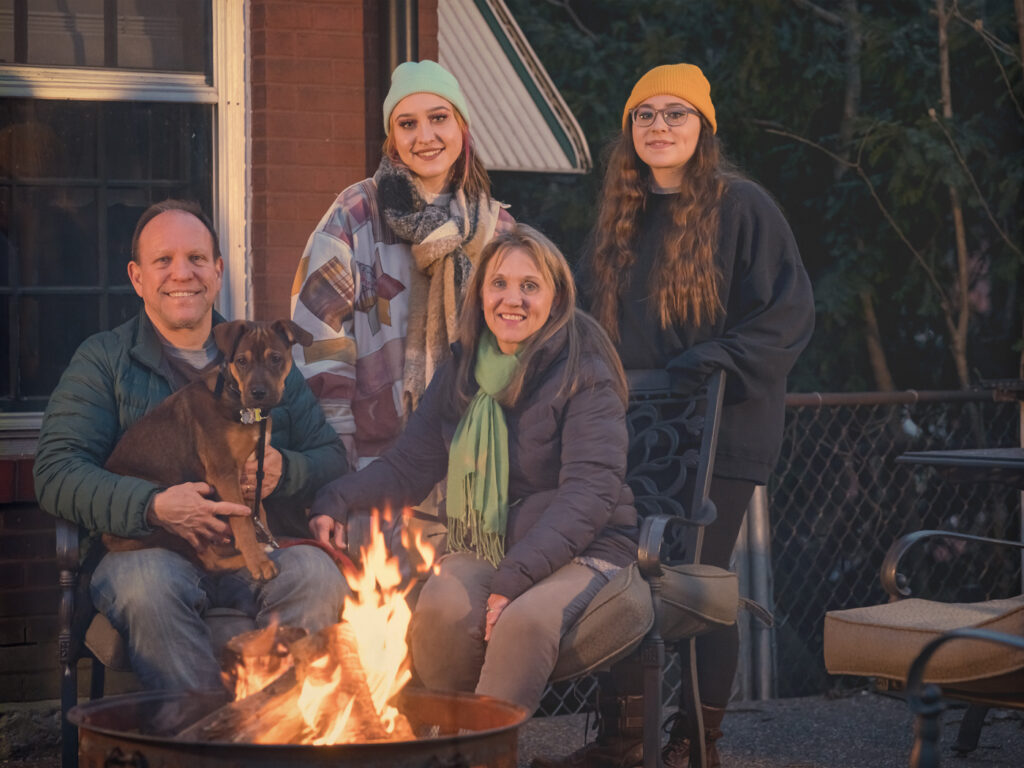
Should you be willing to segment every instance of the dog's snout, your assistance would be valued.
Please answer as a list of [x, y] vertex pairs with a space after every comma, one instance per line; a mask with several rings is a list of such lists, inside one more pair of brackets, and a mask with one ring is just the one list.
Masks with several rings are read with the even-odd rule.
[[261, 402], [266, 399], [268, 392], [267, 388], [261, 385], [259, 386], [254, 386], [250, 387], [250, 395], [254, 401]]

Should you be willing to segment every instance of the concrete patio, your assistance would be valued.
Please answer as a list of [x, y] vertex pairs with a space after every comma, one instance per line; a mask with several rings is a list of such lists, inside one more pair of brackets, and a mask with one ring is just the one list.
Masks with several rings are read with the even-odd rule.
[[[907, 766], [913, 738], [913, 719], [904, 701], [864, 691], [840, 698], [810, 697], [732, 705], [727, 721], [726, 737], [720, 742], [724, 768], [902, 768]], [[59, 764], [59, 742], [56, 701], [23, 704], [0, 704], [0, 768], [56, 768]], [[959, 758], [949, 751], [962, 711], [954, 708], [942, 716], [943, 765], [959, 768], [1018, 768], [1024, 764], [1024, 713], [1010, 710], [991, 711], [978, 750], [967, 758]], [[586, 717], [582, 715], [531, 719], [521, 733], [519, 766], [526, 768], [534, 755], [565, 753], [583, 743]]]

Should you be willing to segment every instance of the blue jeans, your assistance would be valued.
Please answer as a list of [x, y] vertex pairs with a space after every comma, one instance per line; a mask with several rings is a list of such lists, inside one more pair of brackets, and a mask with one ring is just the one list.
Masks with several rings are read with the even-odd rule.
[[282, 625], [304, 627], [313, 633], [340, 620], [344, 597], [350, 592], [344, 578], [329, 556], [315, 547], [301, 545], [272, 551], [269, 556], [279, 566], [280, 575], [265, 583], [255, 582], [246, 569], [216, 574], [208, 573], [177, 553], [159, 548], [105, 554], [92, 576], [90, 588], [94, 604], [126, 638], [131, 665], [145, 689], [198, 690], [220, 688], [220, 668], [203, 615], [209, 607], [234, 607], [253, 617], [258, 627], [267, 626], [275, 616]]

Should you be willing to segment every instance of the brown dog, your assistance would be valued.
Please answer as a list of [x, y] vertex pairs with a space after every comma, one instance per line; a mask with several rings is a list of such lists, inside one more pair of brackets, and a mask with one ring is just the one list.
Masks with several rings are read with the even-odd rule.
[[[309, 346], [313, 336], [288, 319], [270, 323], [235, 321], [216, 324], [211, 331], [224, 359], [222, 366], [174, 393], [125, 431], [104, 467], [114, 473], [142, 478], [166, 487], [187, 482], [204, 481], [214, 488], [220, 499], [245, 505], [240, 482], [241, 469], [259, 442], [260, 422], [281, 399], [292, 363], [291, 346], [296, 343]], [[208, 570], [232, 570], [245, 565], [255, 579], [268, 580], [277, 575], [277, 569], [258, 538], [252, 517], [230, 516], [234, 545], [214, 545], [197, 552], [183, 539], [163, 529], [138, 540], [105, 534], [103, 540], [109, 551], [121, 551], [159, 546], [177, 551], [199, 561]], [[260, 522], [263, 530], [267, 530], [265, 512], [260, 503]]]

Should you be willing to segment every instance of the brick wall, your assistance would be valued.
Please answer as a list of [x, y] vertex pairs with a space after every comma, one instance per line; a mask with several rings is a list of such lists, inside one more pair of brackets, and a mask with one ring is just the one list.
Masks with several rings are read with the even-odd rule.
[[[60, 687], [57, 640], [58, 630], [58, 572], [55, 559], [54, 519], [39, 509], [34, 499], [31, 455], [13, 456], [0, 456], [0, 702], [29, 701], [58, 698]], [[132, 674], [107, 671], [106, 693], [116, 693], [135, 690], [138, 684]], [[82, 697], [87, 696], [89, 683], [89, 661], [79, 663], [79, 692]]]
[[[309, 234], [336, 195], [347, 186], [371, 174], [378, 164], [383, 136], [380, 115], [382, 100], [381, 3], [370, 0], [251, 0], [252, 258], [254, 317], [262, 320], [289, 316], [290, 288], [296, 266]], [[421, 58], [437, 58], [437, 0], [421, 0], [419, 7], [419, 49]]]
[[32, 460], [28, 457], [0, 458], [0, 693], [0, 699], [7, 701], [53, 698], [57, 691], [57, 604], [58, 588], [53, 520], [35, 505], [31, 478]]

